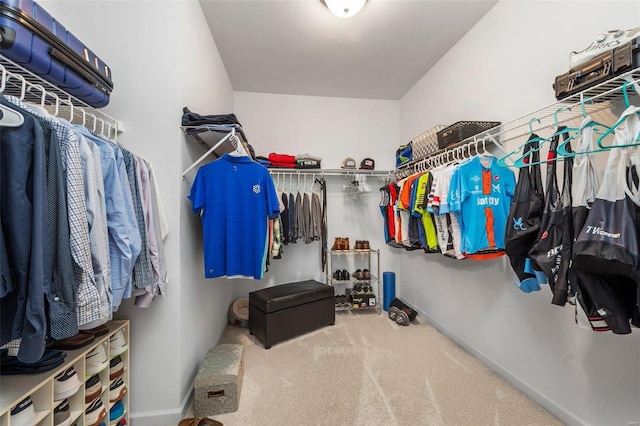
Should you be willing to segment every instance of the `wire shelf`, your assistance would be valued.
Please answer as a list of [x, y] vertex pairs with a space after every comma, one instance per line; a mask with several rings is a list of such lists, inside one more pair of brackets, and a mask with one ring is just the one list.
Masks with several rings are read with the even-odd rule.
[[431, 153], [428, 157], [413, 161], [397, 168], [396, 174], [405, 175], [419, 165], [424, 165], [431, 157], [444, 156], [457, 149], [485, 143], [492, 144], [505, 153], [504, 145], [511, 141], [527, 138], [530, 133], [530, 122], [532, 118], [538, 119], [540, 123], [533, 123], [532, 128], [535, 132], [548, 128], [555, 128], [556, 124], [562, 124], [582, 117], [582, 107], [586, 114], [590, 115], [602, 110], [609, 109], [616, 103], [623, 99], [622, 87], [625, 82], [629, 82], [629, 89], [640, 94], [640, 67], [611, 79], [523, 116], [505, 123], [499, 127], [468, 138], [458, 143]]
[[96, 108], [92, 107], [63, 90], [0, 54], [0, 93], [16, 97], [26, 102], [40, 105], [48, 110], [52, 115], [63, 118], [75, 124], [80, 124], [95, 133], [108, 139], [116, 141], [118, 133], [122, 132], [121, 125], [117, 120]]

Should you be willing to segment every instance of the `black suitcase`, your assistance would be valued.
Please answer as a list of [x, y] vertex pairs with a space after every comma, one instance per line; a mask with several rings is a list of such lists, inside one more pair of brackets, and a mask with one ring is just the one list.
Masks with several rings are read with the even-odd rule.
[[107, 106], [113, 87], [110, 69], [98, 56], [33, 0], [0, 0], [0, 54], [31, 72], [43, 78], [89, 105], [97, 108]]
[[625, 44], [608, 51], [597, 56], [573, 70], [557, 76], [553, 85], [555, 92], [556, 99], [560, 100], [594, 86], [640, 66], [640, 36]]

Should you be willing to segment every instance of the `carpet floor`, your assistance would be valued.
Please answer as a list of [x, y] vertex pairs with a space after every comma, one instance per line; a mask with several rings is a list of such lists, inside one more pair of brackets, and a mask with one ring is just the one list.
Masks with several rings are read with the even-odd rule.
[[[483, 364], [431, 326], [418, 320], [405, 328], [389, 320], [385, 312], [381, 316], [372, 311], [336, 313], [336, 324], [276, 345], [267, 351], [247, 330], [228, 325], [220, 343], [238, 343], [244, 346], [244, 376], [238, 412], [210, 416], [227, 426], [244, 425], [558, 425], [563, 424], [510, 384], [496, 375]], [[186, 417], [193, 416], [192, 404]]]

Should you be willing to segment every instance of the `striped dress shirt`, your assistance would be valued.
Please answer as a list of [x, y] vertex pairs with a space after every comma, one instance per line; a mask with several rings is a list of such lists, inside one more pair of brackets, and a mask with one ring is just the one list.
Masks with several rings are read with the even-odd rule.
[[108, 239], [106, 220], [100, 199], [102, 195], [99, 190], [98, 176], [96, 170], [100, 165], [95, 161], [93, 152], [89, 143], [82, 135], [78, 135], [83, 178], [85, 183], [85, 195], [89, 230], [90, 248], [92, 262], [96, 288], [99, 295], [100, 305], [100, 316], [96, 320], [88, 322], [80, 326], [81, 329], [91, 329], [103, 324], [112, 318], [111, 304], [112, 300]]

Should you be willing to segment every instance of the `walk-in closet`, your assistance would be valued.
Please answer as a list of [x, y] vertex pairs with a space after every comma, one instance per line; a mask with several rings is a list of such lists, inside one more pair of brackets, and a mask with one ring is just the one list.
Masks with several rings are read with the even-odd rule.
[[[640, 1], [598, 1], [539, 0], [415, 1], [354, 0], [332, 11], [334, 1], [140, 0], [0, 0], [0, 167], [2, 199], [0, 426], [121, 425], [430, 425], [521, 424], [638, 425], [640, 421], [640, 354], [637, 221], [640, 150]], [[9, 52], [22, 40], [25, 22], [29, 33], [50, 29], [42, 51], [66, 68], [85, 69], [72, 77]], [[71, 137], [72, 145], [28, 126], [38, 117]], [[576, 209], [594, 206], [599, 212], [557, 237]], [[511, 245], [534, 221], [539, 228], [520, 253]], [[613, 70], [599, 62], [589, 74], [584, 64], [610, 50]], [[608, 227], [608, 209], [628, 221], [624, 231]], [[28, 141], [37, 148], [21, 155], [8, 141]], [[460, 128], [477, 130], [451, 142]], [[513, 213], [519, 197], [524, 214]], [[612, 76], [590, 85], [603, 72]], [[17, 175], [28, 189], [12, 184]], [[24, 170], [13, 160], [25, 157]]]

